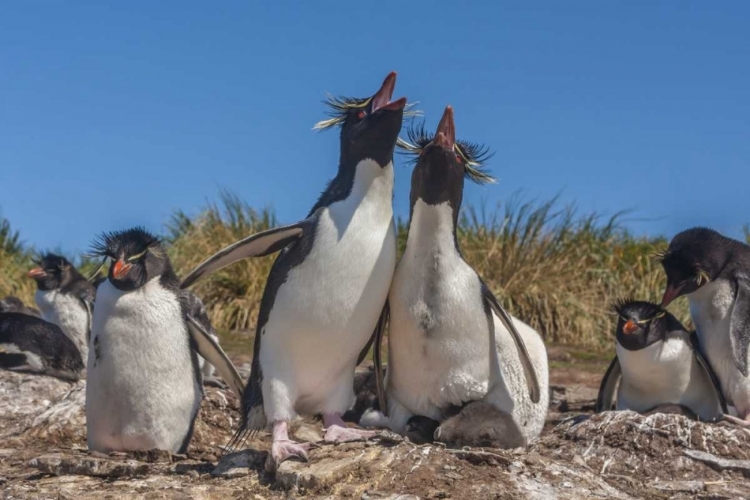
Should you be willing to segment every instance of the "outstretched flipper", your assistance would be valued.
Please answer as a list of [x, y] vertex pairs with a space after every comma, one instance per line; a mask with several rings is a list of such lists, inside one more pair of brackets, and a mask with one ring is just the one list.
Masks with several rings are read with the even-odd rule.
[[735, 365], [744, 377], [748, 377], [748, 350], [750, 343], [750, 282], [744, 279], [741, 279], [736, 282], [736, 296], [730, 322], [730, 341]]
[[200, 323], [195, 320], [192, 316], [187, 315], [187, 323], [190, 334], [196, 344], [198, 353], [205, 359], [213, 365], [230, 388], [241, 401], [244, 390], [244, 384], [238, 372], [223, 350], [203, 327]]
[[615, 397], [615, 390], [622, 375], [621, 367], [617, 356], [615, 356], [608, 368], [602, 380], [596, 402], [595, 411], [597, 413], [610, 410]]
[[[521, 364], [523, 368], [531, 400], [534, 404], [540, 402], [540, 388], [536, 372], [527, 350], [524, 342], [520, 334], [513, 324], [512, 319], [500, 304], [484, 282], [482, 280], [482, 293], [487, 305], [498, 317], [503, 323], [508, 330], [516, 345], [518, 351]], [[494, 335], [494, 330], [492, 327], [491, 331]]]
[[312, 219], [306, 219], [295, 224], [276, 228], [252, 235], [222, 249], [206, 260], [190, 273], [181, 283], [181, 288], [187, 288], [200, 279], [224, 268], [240, 260], [251, 257], [261, 257], [281, 250], [293, 242], [298, 240], [306, 231], [312, 229], [313, 223]]

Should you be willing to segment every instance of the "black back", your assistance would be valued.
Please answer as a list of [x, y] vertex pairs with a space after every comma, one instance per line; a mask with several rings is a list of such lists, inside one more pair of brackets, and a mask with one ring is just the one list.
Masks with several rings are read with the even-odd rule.
[[36, 317], [20, 313], [0, 313], [0, 344], [14, 344], [19, 350], [37, 354], [48, 369], [78, 373], [84, 369], [84, 364], [80, 353], [75, 345], [58, 326]]
[[21, 313], [33, 316], [40, 317], [40, 312], [36, 309], [27, 307], [18, 297], [12, 296], [8, 296], [1, 300], [0, 301], [0, 313], [9, 312], [14, 312]]

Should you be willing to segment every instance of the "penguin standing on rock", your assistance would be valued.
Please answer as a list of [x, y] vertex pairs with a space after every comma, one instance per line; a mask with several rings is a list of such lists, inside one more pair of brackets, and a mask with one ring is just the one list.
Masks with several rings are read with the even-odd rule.
[[[389, 360], [386, 378], [387, 426], [403, 435], [410, 417], [417, 415], [439, 422], [446, 420], [449, 408], [480, 400], [511, 416], [519, 434], [530, 440], [538, 436], [544, 424], [548, 403], [548, 374], [546, 350], [541, 337], [531, 327], [508, 315], [475, 270], [463, 258], [457, 240], [456, 232], [465, 176], [479, 183], [493, 180], [480, 167], [488, 152], [480, 146], [456, 140], [452, 108], [448, 105], [434, 136], [427, 134], [422, 127], [409, 129], [410, 144], [404, 142], [406, 149], [418, 155], [411, 182], [411, 214], [406, 247], [397, 267], [389, 295], [390, 318], [388, 339]], [[362, 425], [383, 425], [382, 416], [372, 411], [361, 419]], [[376, 340], [376, 354], [381, 343]]]
[[37, 262], [38, 266], [28, 272], [28, 276], [36, 281], [38, 290], [35, 295], [35, 300], [41, 312], [42, 318], [59, 326], [74, 343], [81, 353], [83, 360], [87, 359], [92, 310], [96, 292], [94, 286], [64, 257], [51, 253], [47, 253]]
[[726, 404], [715, 376], [708, 363], [698, 349], [697, 339], [688, 333], [675, 317], [657, 305], [647, 302], [627, 300], [614, 305], [614, 309], [619, 317], [616, 333], [616, 355], [602, 380], [596, 406], [596, 412], [606, 411], [611, 408], [616, 386], [619, 381], [616, 399], [617, 410], [631, 410], [643, 413], [664, 405], [679, 405], [687, 408], [702, 421], [716, 421], [722, 419], [726, 411]]
[[237, 372], [205, 328], [188, 313], [188, 302], [179, 286], [179, 281], [159, 240], [141, 228], [105, 234], [95, 246], [95, 253], [111, 260], [108, 279], [99, 286], [93, 320], [92, 337], [88, 360], [88, 380], [86, 391], [87, 440], [90, 449], [102, 452], [139, 450], [156, 448], [181, 453], [187, 449], [202, 396], [202, 381], [196, 350], [213, 364], [239, 398], [244, 388]]
[[728, 238], [713, 230], [699, 227], [681, 232], [672, 239], [667, 250], [660, 257], [667, 276], [667, 286], [661, 303], [664, 308], [676, 298], [684, 295], [688, 297], [691, 314], [701, 348], [716, 374], [728, 404], [734, 406], [739, 418], [726, 417], [730, 420], [745, 426], [750, 425], [750, 245]]
[[396, 237], [392, 206], [394, 178], [393, 154], [405, 111], [406, 98], [391, 101], [396, 81], [396, 73], [390, 73], [372, 98], [329, 98], [332, 117], [316, 125], [317, 130], [340, 126], [340, 157], [338, 171], [305, 219], [295, 224], [253, 235], [220, 251], [202, 264], [185, 279], [182, 286], [186, 287], [203, 277], [246, 257], [266, 255], [281, 250], [270, 272], [260, 306], [250, 378], [242, 402], [242, 422], [229, 447], [241, 445], [249, 435], [272, 424], [273, 442], [268, 465], [270, 469], [291, 456], [306, 459], [310, 443], [299, 444], [288, 439], [288, 422], [301, 414], [323, 414], [326, 442], [340, 442], [363, 439], [376, 433], [346, 427], [341, 415], [354, 404], [353, 381], [355, 368], [369, 350], [377, 326], [383, 325], [384, 306], [396, 262]]

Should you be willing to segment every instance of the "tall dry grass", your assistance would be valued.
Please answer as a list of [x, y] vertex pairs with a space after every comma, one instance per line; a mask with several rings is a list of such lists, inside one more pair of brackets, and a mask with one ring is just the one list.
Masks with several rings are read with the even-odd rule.
[[[664, 272], [651, 255], [668, 244], [664, 237], [638, 237], [624, 230], [624, 213], [604, 219], [596, 214], [581, 214], [575, 207], [561, 205], [557, 199], [542, 202], [528, 201], [515, 195], [504, 205], [492, 210], [479, 210], [469, 207], [463, 211], [458, 232], [458, 240], [465, 258], [479, 273], [510, 312], [538, 329], [548, 341], [596, 349], [610, 347], [616, 318], [609, 310], [610, 302], [625, 297], [658, 301], [665, 286]], [[278, 225], [272, 210], [255, 210], [230, 192], [222, 192], [218, 202], [208, 204], [198, 216], [192, 217], [182, 211], [176, 211], [166, 226], [164, 238], [177, 273], [184, 275], [221, 248], [249, 235]], [[220, 331], [254, 329], [265, 281], [275, 256], [241, 261], [199, 282], [193, 289], [203, 298], [213, 322]], [[23, 247], [7, 222], [0, 229], [0, 296], [14, 294], [33, 304], [34, 283], [22, 277], [30, 266], [31, 250]], [[687, 302], [683, 297], [669, 308], [679, 319], [689, 325]], [[403, 251], [407, 235], [407, 222], [398, 221], [398, 253]], [[85, 273], [93, 268], [94, 262], [78, 256], [75, 260]], [[750, 243], [749, 228], [745, 234]]]

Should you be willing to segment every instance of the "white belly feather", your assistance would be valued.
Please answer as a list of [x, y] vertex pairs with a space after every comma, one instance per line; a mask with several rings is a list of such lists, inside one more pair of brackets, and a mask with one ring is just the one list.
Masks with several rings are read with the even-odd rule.
[[91, 347], [89, 355], [86, 410], [89, 448], [101, 451], [145, 449], [155, 448], [177, 451], [185, 439], [202, 397], [202, 390], [195, 376], [191, 349], [179, 302], [174, 294], [163, 288], [157, 277], [139, 289], [127, 293], [118, 291], [108, 280], [99, 286], [93, 324]]
[[284, 284], [279, 288], [262, 337], [260, 354], [265, 412], [269, 421], [291, 419], [298, 413], [343, 412], [353, 404], [353, 376], [357, 357], [373, 332], [386, 299], [395, 266], [396, 247], [392, 208], [393, 166], [381, 167], [371, 160], [366, 160], [358, 166], [351, 195], [346, 199], [323, 209], [319, 219], [313, 247], [303, 262], [290, 271]]
[[746, 412], [750, 413], [750, 378], [744, 377], [735, 365], [730, 342], [730, 328], [731, 316], [734, 306], [734, 297], [729, 283], [723, 280], [708, 283], [689, 296], [690, 310], [703, 353], [709, 361], [719, 380], [728, 404], [735, 406], [739, 414]]
[[79, 350], [84, 361], [87, 359], [87, 331], [89, 327], [88, 313], [81, 301], [74, 296], [62, 293], [58, 290], [43, 291], [39, 289], [35, 295], [35, 300], [44, 320], [57, 325], [73, 342]]
[[[406, 421], [411, 415], [422, 415], [441, 421], [446, 407], [484, 398], [488, 390], [491, 362], [488, 324], [478, 276], [457, 252], [453, 237], [452, 209], [446, 204], [431, 207], [419, 200], [415, 204], [406, 250], [397, 267], [389, 297], [391, 316], [389, 331], [389, 360], [386, 381], [389, 402], [390, 424], [396, 432], [403, 432]], [[501, 378], [499, 390], [507, 396], [498, 398], [500, 410], [511, 412], [528, 437], [536, 437], [543, 427], [548, 399], [548, 380], [546, 351], [540, 336], [530, 327], [514, 318], [514, 322], [524, 338], [540, 381], [542, 398], [538, 404], [531, 403], [517, 351], [510, 335], [499, 320], [495, 318], [496, 350], [500, 359]]]

